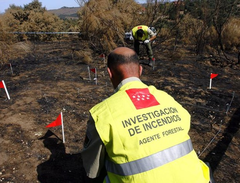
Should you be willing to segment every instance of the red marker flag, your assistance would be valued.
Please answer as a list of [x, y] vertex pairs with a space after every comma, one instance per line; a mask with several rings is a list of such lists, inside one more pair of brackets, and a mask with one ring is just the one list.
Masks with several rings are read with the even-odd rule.
[[58, 126], [62, 125], [62, 117], [61, 113], [60, 113], [56, 120], [51, 123], [45, 127], [48, 127], [46, 128]]
[[0, 81], [0, 88], [5, 88], [3, 82], [4, 81]]
[[0, 88], [4, 88], [8, 98], [10, 101], [10, 97], [6, 86], [4, 80], [3, 80], [1, 81], [0, 82]]
[[218, 74], [211, 73], [210, 76], [210, 80], [209, 89], [213, 88], [212, 87], [212, 79], [218, 76]]
[[45, 127], [47, 127], [47, 128], [51, 127], [60, 126], [61, 124], [62, 128], [63, 142], [64, 144], [65, 142], [64, 128], [63, 121], [63, 116], [62, 112], [61, 112], [55, 121], [54, 121]]
[[211, 79], [212, 79], [218, 76], [218, 74], [211, 73], [210, 78]]
[[91, 68], [93, 69], [89, 69], [94, 73], [96, 72], [96, 68]]
[[137, 109], [141, 109], [150, 107], [154, 106], [159, 105], [159, 103], [153, 95], [149, 92], [148, 88], [144, 88], [142, 89], [132, 89], [126, 90], [127, 93], [133, 103], [136, 108]]
[[105, 58], [105, 54], [101, 54], [100, 56], [101, 58]]
[[97, 86], [97, 69], [95, 68], [91, 68], [93, 69], [90, 69], [95, 75], [94, 81], [95, 80]]
[[103, 60], [105, 64], [105, 54], [103, 52], [100, 56]]

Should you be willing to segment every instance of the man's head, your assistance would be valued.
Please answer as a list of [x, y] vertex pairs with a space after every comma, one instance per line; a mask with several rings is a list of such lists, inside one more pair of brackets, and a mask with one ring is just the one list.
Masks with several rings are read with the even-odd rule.
[[143, 29], [138, 29], [136, 33], [137, 35], [137, 37], [142, 38], [144, 36], [144, 32]]
[[135, 51], [129, 48], [125, 47], [119, 47], [112, 51], [108, 56], [108, 61], [107, 63], [109, 76], [113, 85], [114, 88], [116, 88], [120, 82], [124, 79], [131, 77], [137, 77], [139, 78], [142, 72], [142, 68], [139, 63], [138, 56]]

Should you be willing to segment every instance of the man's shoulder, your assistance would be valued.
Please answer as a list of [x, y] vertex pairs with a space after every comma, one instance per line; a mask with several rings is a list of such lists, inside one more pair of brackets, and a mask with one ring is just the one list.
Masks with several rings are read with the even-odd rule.
[[107, 105], [107, 103], [109, 103], [118, 92], [115, 93], [108, 97], [104, 99], [92, 107], [93, 108], [102, 107]]

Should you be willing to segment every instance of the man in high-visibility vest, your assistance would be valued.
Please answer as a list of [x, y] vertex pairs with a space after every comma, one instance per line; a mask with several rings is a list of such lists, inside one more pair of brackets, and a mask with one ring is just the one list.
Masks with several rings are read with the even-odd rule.
[[157, 89], [153, 86], [148, 86], [139, 79], [142, 73], [142, 69], [135, 51], [125, 47], [118, 47], [109, 54], [107, 63], [109, 76], [115, 90], [114, 94], [105, 100], [94, 106], [90, 111], [91, 116], [88, 123], [84, 148], [81, 153], [84, 167], [87, 175], [91, 180], [96, 180], [96, 182], [127, 183], [154, 183], [158, 182], [171, 183], [209, 183], [209, 168], [197, 156], [193, 148], [188, 132], [190, 128], [190, 113], [185, 109], [169, 95], [163, 91]]
[[139, 55], [139, 48], [140, 44], [143, 44], [146, 48], [147, 53], [149, 61], [149, 65], [152, 66], [153, 66], [153, 61], [154, 59], [153, 54], [152, 47], [151, 45], [152, 41], [156, 39], [156, 33], [153, 32], [148, 26], [144, 25], [138, 25], [133, 28], [131, 32], [132, 32], [132, 36], [134, 40], [134, 48], [135, 52]]

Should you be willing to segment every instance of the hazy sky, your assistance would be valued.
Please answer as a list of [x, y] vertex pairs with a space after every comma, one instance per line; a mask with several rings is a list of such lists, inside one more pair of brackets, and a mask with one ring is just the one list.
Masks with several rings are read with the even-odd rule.
[[[57, 9], [63, 7], [63, 6], [70, 7], [78, 7], [78, 5], [75, 0], [39, 0], [39, 2], [41, 2], [43, 7], [46, 7], [47, 10], [53, 9]], [[4, 13], [7, 8], [9, 8], [9, 5], [15, 4], [17, 6], [23, 6], [32, 2], [34, 0], [0, 0], [0, 13]]]
[[[41, 2], [43, 7], [46, 7], [47, 10], [56, 9], [60, 8], [64, 6], [69, 7], [78, 7], [78, 5], [75, 0], [39, 0], [39, 2]], [[34, 0], [0, 0], [0, 13], [4, 13], [7, 8], [9, 8], [9, 5], [15, 4], [17, 6], [23, 6], [32, 2]], [[146, 2], [146, 0], [136, 0], [141, 3]]]

